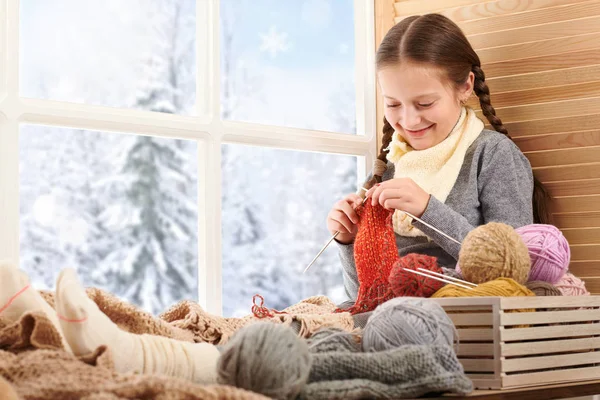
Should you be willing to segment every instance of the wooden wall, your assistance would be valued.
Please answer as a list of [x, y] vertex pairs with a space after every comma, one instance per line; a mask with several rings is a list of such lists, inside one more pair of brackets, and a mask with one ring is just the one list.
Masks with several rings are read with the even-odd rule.
[[[535, 174], [546, 186], [553, 197], [552, 207], [556, 225], [560, 228], [571, 244], [572, 256], [571, 270], [574, 274], [585, 279], [588, 290], [600, 295], [600, 0], [376, 0], [376, 39], [378, 44], [391, 26], [408, 16], [436, 12], [446, 15], [460, 26], [479, 55], [491, 93], [492, 104], [515, 141], [531, 162]], [[382, 120], [381, 100], [378, 95], [378, 121]], [[478, 100], [474, 96], [469, 104], [478, 111]], [[377, 129], [381, 138], [381, 121]], [[479, 110], [479, 117], [487, 122]]]

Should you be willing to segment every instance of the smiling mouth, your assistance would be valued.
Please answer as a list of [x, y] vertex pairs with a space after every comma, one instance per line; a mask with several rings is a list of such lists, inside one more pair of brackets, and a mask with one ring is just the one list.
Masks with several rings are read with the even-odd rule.
[[409, 135], [418, 137], [424, 135], [432, 126], [433, 128], [433, 124], [429, 126], [420, 130], [411, 130], [405, 129], [405, 130]]

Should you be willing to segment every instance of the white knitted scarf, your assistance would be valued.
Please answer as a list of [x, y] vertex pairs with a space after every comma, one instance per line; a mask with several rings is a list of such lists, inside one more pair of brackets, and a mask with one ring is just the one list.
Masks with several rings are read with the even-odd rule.
[[[467, 150], [483, 130], [484, 124], [476, 115], [473, 109], [467, 107], [463, 107], [458, 121], [446, 139], [433, 147], [423, 150], [414, 150], [396, 131], [393, 135], [389, 148], [387, 159], [394, 164], [395, 168], [394, 178], [410, 178], [428, 193], [443, 203], [453, 187], [460, 171]], [[412, 226], [412, 219], [399, 210], [395, 210], [393, 217], [394, 230], [398, 235], [414, 237], [427, 235]]]

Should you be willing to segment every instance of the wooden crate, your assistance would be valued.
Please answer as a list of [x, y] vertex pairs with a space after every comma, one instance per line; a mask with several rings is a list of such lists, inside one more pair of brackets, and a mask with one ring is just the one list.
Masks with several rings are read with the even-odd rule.
[[509, 297], [451, 298], [433, 299], [443, 307], [453, 321], [459, 334], [458, 358], [477, 389], [504, 389], [556, 383], [600, 379], [600, 296], [549, 296], [545, 297]]

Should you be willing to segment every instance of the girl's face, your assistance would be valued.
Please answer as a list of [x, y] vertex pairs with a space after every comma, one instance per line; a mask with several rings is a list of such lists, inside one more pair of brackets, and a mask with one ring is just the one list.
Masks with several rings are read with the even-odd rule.
[[444, 81], [442, 72], [434, 67], [405, 62], [398, 65], [386, 67], [378, 71], [378, 80], [384, 99], [385, 117], [397, 133], [415, 150], [423, 150], [434, 146], [442, 142], [449, 134], [460, 116], [461, 108], [460, 101], [468, 99], [473, 89], [474, 74], [470, 73], [466, 83], [457, 89], [452, 85]]

